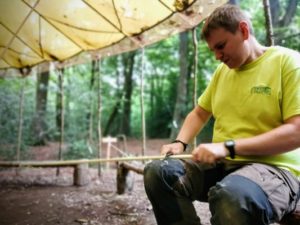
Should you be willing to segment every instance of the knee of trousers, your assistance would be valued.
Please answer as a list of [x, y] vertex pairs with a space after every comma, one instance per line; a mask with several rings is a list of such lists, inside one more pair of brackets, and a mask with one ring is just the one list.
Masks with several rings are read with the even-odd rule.
[[273, 218], [273, 212], [272, 208], [264, 191], [254, 182], [246, 178], [239, 175], [229, 175], [220, 182], [210, 189], [208, 196], [209, 206], [212, 214], [223, 219], [226, 219], [243, 217], [243, 219], [250, 220], [254, 218], [252, 216], [259, 217], [259, 220], [268, 221]]
[[145, 189], [148, 191], [154, 191], [161, 190], [161, 188], [168, 190], [173, 190], [173, 186], [179, 178], [185, 174], [185, 170], [183, 164], [180, 160], [174, 159], [166, 159], [164, 160], [156, 160], [146, 165], [144, 169], [144, 181]]

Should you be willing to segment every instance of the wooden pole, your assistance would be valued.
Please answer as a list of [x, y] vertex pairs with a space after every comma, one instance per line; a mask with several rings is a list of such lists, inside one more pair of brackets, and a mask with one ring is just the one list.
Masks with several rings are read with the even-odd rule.
[[[76, 166], [82, 164], [87, 164], [113, 162], [139, 161], [162, 160], [163, 160], [167, 157], [165, 155], [154, 155], [152, 156], [140, 156], [118, 157], [114, 157], [109, 159], [103, 158], [86, 159], [74, 160], [66, 160], [62, 161], [58, 160], [48, 161], [49, 160], [41, 161], [0, 161], [0, 167], [53, 167], [66, 166], [64, 167], [71, 166]], [[193, 159], [193, 158], [192, 154], [179, 154], [175, 155], [171, 155], [167, 158], [176, 159], [183, 159], [181, 160]], [[300, 170], [300, 165], [294, 165], [293, 168], [295, 170]], [[226, 163], [228, 159], [224, 158], [226, 159], [221, 159], [220, 162], [222, 162]], [[240, 162], [239, 161], [235, 162], [231, 160], [228, 162], [233, 163], [240, 164]], [[247, 163], [253, 163], [253, 161], [247, 161]]]
[[[192, 31], [193, 37], [194, 56], [194, 63], [193, 67], [194, 71], [193, 72], [194, 78], [193, 80], [194, 84], [193, 95], [193, 99], [194, 107], [198, 106], [197, 105], [197, 100], [198, 96], [197, 91], [197, 85], [198, 79], [197, 81], [198, 65], [198, 48], [197, 31], [195, 26]], [[192, 149], [194, 149], [197, 145], [197, 138], [195, 137], [192, 144]]]
[[[93, 117], [94, 101], [94, 97], [93, 99], [91, 95], [90, 102], [89, 116], [88, 127], [88, 139], [87, 141], [89, 145], [89, 149], [90, 149], [93, 142]], [[96, 66], [97, 64], [96, 60], [92, 60], [91, 66], [92, 64], [91, 74], [90, 91], [92, 94], [94, 91], [94, 85], [95, 75], [97, 74], [97, 70]], [[90, 152], [91, 153], [92, 153], [91, 149]]]
[[[98, 84], [97, 88], [98, 92], [98, 104], [97, 123], [97, 130], [98, 142], [97, 140], [98, 148], [98, 158], [100, 159], [102, 155], [102, 132], [101, 127], [102, 127], [101, 123], [102, 111], [102, 105], [101, 92], [102, 86], [100, 68], [100, 59], [96, 59], [96, 65], [95, 65], [97, 73], [98, 73], [98, 80], [97, 78]], [[98, 167], [98, 175], [100, 178], [101, 174], [101, 165], [99, 162]]]
[[[38, 167], [42, 167], [69, 166], [73, 166], [78, 164], [91, 163], [89, 164], [96, 163], [116, 162], [131, 161], [139, 161], [158, 160], [162, 160], [167, 156], [163, 155], [155, 155], [153, 156], [140, 156], [118, 157], [114, 157], [109, 159], [103, 158], [86, 159], [76, 160], [53, 161], [0, 161], [0, 166], [17, 166], [19, 167], [23, 166]], [[192, 155], [190, 154], [182, 154], [178, 155], [174, 155], [168, 156], [169, 158], [178, 159], [192, 159]]]
[[[60, 128], [60, 134], [59, 151], [59, 160], [62, 160], [62, 148], [64, 141], [64, 86], [64, 79], [63, 75], [64, 73], [62, 68], [59, 68], [58, 71], [59, 85], [60, 89], [59, 90], [60, 96], [61, 110], [60, 115], [61, 113], [61, 118], [60, 123], [61, 121]], [[58, 167], [57, 170], [56, 175], [58, 176], [60, 173], [60, 171]]]
[[146, 148], [146, 125], [145, 120], [144, 103], [144, 69], [145, 53], [144, 46], [142, 49], [141, 71], [140, 86], [140, 97], [141, 111], [142, 133], [142, 156], [146, 155], [145, 154]]
[[[24, 91], [25, 81], [25, 77], [30, 74], [31, 70], [31, 68], [23, 68], [19, 70], [22, 76], [20, 93], [19, 95], [20, 99], [19, 106], [19, 115], [18, 134], [17, 146], [16, 155], [16, 160], [19, 161], [21, 157], [20, 156], [22, 140], [23, 128], [23, 117], [24, 99]], [[18, 176], [19, 171], [17, 168], [16, 173]]]
[[20, 158], [20, 154], [22, 141], [23, 125], [23, 111], [24, 99], [24, 95], [25, 77], [30, 74], [31, 70], [31, 68], [26, 68], [28, 67], [20, 69], [20, 74], [21, 72], [22, 77], [20, 85], [21, 85], [19, 96], [20, 101], [19, 104], [19, 116], [18, 131], [17, 148], [16, 154], [16, 158], [19, 162]]
[[16, 156], [16, 160], [19, 161], [20, 159], [20, 153], [22, 141], [22, 137], [23, 119], [23, 114], [24, 96], [24, 87], [25, 83], [24, 79], [26, 78], [22, 78], [20, 82], [21, 88], [20, 87], [19, 100], [20, 98], [19, 105], [19, 114], [18, 131], [17, 148]]

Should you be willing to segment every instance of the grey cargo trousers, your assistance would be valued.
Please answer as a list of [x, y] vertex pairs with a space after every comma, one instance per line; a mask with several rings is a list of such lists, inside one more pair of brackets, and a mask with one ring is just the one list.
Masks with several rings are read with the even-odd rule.
[[280, 220], [285, 215], [293, 211], [295, 208], [300, 196], [299, 187], [299, 179], [286, 170], [263, 164], [252, 164], [236, 167], [233, 169], [226, 168], [224, 164], [220, 163], [213, 166], [200, 164], [190, 160], [181, 160], [166, 158], [167, 159], [154, 161], [146, 165], [144, 172], [144, 180], [145, 190], [152, 205], [153, 209], [158, 225], [197, 225], [201, 224], [200, 219], [197, 214], [192, 203], [194, 200], [205, 201], [209, 203], [209, 207], [212, 215], [211, 220], [211, 225], [266, 225]]

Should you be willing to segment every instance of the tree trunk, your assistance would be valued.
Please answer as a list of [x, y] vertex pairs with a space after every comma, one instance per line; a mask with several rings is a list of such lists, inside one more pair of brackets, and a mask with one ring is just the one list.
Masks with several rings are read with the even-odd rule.
[[[292, 20], [296, 14], [297, 6], [297, 4], [300, 2], [296, 0], [289, 0], [285, 9], [281, 10], [280, 0], [273, 0], [271, 1], [270, 2], [270, 6], [272, 22], [274, 28], [283, 28], [288, 26], [292, 21]], [[283, 39], [284, 41], [287, 32], [283, 32], [282, 29], [278, 29], [278, 31], [275, 30], [275, 38], [274, 44], [280, 44]], [[283, 12], [281, 16], [281, 11]]]
[[111, 131], [111, 129], [115, 120], [117, 117], [119, 110], [121, 106], [121, 102], [123, 97], [123, 94], [120, 92], [116, 94], [116, 99], [117, 101], [114, 107], [113, 108], [112, 112], [109, 117], [108, 121], [105, 127], [104, 132], [103, 131], [104, 136], [108, 135]]
[[125, 100], [123, 106], [123, 112], [121, 126], [121, 133], [126, 135], [130, 135], [131, 133], [130, 125], [131, 109], [131, 101], [133, 86], [133, 79], [132, 79], [134, 63], [134, 59], [136, 52], [130, 52], [129, 54], [125, 54], [123, 58], [124, 66], [124, 75], [125, 79], [124, 84], [124, 98]]
[[[120, 70], [116, 70], [116, 83], [117, 89], [114, 96], [116, 97], [114, 98], [116, 101], [116, 102], [112, 110], [103, 132], [104, 136], [108, 135], [110, 133], [114, 133], [114, 129], [113, 128], [117, 127], [119, 130], [119, 120], [116, 122], [117, 119], [119, 119], [119, 109], [121, 108], [122, 103], [124, 95], [124, 94], [120, 87], [121, 87], [121, 83], [120, 78], [121, 77]], [[116, 67], [121, 68], [123, 67], [121, 60], [121, 55], [117, 57], [117, 60]]]
[[234, 5], [239, 5], [239, 0], [229, 0], [228, 3]]
[[[89, 111], [88, 111], [86, 116], [87, 120], [87, 134], [88, 143], [92, 144], [93, 134], [93, 99], [91, 95], [90, 102], [90, 107]], [[94, 59], [92, 62], [91, 74], [90, 85], [90, 93], [93, 93], [93, 91], [95, 80], [95, 73], [96, 75], [99, 69], [98, 65], [99, 65]]]
[[274, 45], [273, 29], [272, 25], [272, 21], [270, 9], [270, 5], [269, 0], [263, 0], [264, 9], [265, 17], [265, 23], [267, 35], [266, 36], [266, 40], [267, 46], [271, 46]]
[[48, 92], [49, 75], [49, 71], [46, 71], [40, 74], [37, 74], [36, 96], [36, 109], [35, 116], [33, 122], [32, 128], [33, 130], [32, 134], [33, 140], [34, 145], [45, 145], [46, 141], [47, 128], [46, 119], [47, 98]]
[[296, 13], [297, 7], [298, 2], [299, 4], [299, 0], [289, 0], [288, 5], [287, 3], [287, 7], [285, 11], [285, 15], [283, 17], [279, 22], [280, 27], [284, 27], [289, 25], [291, 22]]
[[187, 96], [187, 92], [188, 60], [188, 32], [184, 32], [180, 34], [180, 47], [179, 51], [180, 63], [180, 73], [177, 84], [177, 95], [174, 109], [172, 125], [170, 138], [173, 139], [175, 138], [182, 124], [185, 117], [186, 108]]
[[58, 71], [58, 90], [56, 94], [56, 127], [59, 134], [60, 134], [62, 121], [62, 110], [63, 93], [63, 77], [64, 69], [58, 69], [62, 71]]
[[270, 7], [272, 23], [273, 27], [277, 27], [279, 26], [280, 10], [280, 5], [279, 0], [272, 0], [268, 3], [270, 3]]

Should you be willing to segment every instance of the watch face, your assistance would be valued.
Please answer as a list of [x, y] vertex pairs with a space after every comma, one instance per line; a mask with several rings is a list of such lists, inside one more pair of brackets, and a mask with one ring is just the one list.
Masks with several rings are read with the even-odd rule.
[[226, 140], [224, 144], [225, 146], [229, 151], [231, 160], [232, 159], [236, 158], [235, 157], [235, 144], [234, 140], [228, 140], [227, 142]]
[[235, 145], [235, 142], [233, 140], [229, 140], [225, 142], [225, 144], [226, 146], [231, 147]]

